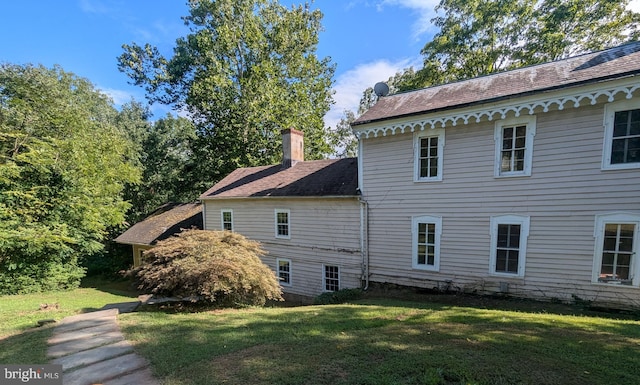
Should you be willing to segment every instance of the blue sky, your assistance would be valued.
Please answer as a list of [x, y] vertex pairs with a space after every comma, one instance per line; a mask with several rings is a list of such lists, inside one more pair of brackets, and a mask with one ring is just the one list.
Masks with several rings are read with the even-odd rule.
[[[176, 39], [188, 33], [180, 17], [189, 13], [185, 0], [21, 0], [3, 2], [0, 18], [0, 35], [2, 39], [0, 61], [18, 64], [33, 63], [50, 67], [57, 63], [65, 70], [87, 78], [100, 89], [111, 95], [116, 103], [128, 101], [132, 97], [143, 101], [144, 95], [142, 89], [128, 85], [128, 78], [118, 71], [116, 59], [122, 52], [122, 44], [134, 42], [140, 44], [149, 43], [156, 46], [164, 53], [170, 55]], [[327, 124], [333, 126], [344, 109], [356, 109], [362, 90], [378, 81], [385, 80], [398, 70], [413, 63], [419, 63], [419, 51], [432, 34], [429, 26], [436, 0], [316, 0], [313, 5], [324, 12], [323, 24], [325, 31], [321, 33], [318, 51], [319, 56], [330, 56], [337, 67], [335, 80], [336, 104], [326, 118]], [[302, 1], [285, 0], [282, 4], [289, 5]], [[161, 109], [155, 108], [156, 116], [164, 114]]]
[[[16, 0], [3, 2], [0, 17], [0, 62], [42, 64], [48, 67], [58, 64], [65, 70], [88, 79], [98, 88], [111, 95], [116, 103], [126, 102], [132, 97], [141, 101], [145, 98], [143, 90], [128, 84], [128, 78], [118, 71], [116, 57], [122, 53], [122, 44], [135, 42], [139, 44], [149, 43], [158, 47], [163, 53], [170, 55], [176, 39], [188, 33], [180, 17], [189, 13], [185, 0]], [[436, 0], [316, 0], [313, 5], [324, 13], [323, 24], [325, 31], [321, 33], [318, 49], [319, 57], [330, 56], [337, 65], [334, 88], [336, 104], [324, 119], [332, 128], [346, 109], [356, 109], [363, 90], [381, 80], [385, 80], [399, 70], [412, 65], [420, 67], [420, 50], [435, 32], [430, 22], [435, 15]], [[283, 5], [297, 4], [304, 1], [282, 0]], [[157, 118], [166, 112], [159, 108], [153, 108]], [[640, 0], [633, 0], [637, 11]]]

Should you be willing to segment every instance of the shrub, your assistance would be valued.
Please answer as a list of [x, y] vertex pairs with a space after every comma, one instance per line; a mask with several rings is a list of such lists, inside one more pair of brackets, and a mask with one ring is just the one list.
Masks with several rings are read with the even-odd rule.
[[93, 277], [99, 276], [111, 280], [123, 279], [122, 272], [131, 268], [133, 262], [130, 245], [118, 244], [114, 242], [107, 242], [104, 250], [87, 256], [82, 259], [82, 265], [86, 270], [86, 277]]
[[0, 295], [22, 294], [40, 292], [65, 290], [77, 288], [80, 284], [82, 278], [85, 274], [85, 270], [78, 265], [77, 259], [70, 257], [63, 261], [54, 259], [48, 261], [38, 260], [34, 258], [15, 264], [10, 261], [3, 261], [0, 257]]
[[144, 253], [141, 266], [128, 272], [137, 280], [139, 290], [159, 295], [185, 297], [196, 297], [223, 306], [262, 305], [268, 300], [282, 300], [279, 282], [273, 271], [263, 264], [259, 257], [265, 254], [259, 243], [248, 239], [239, 234], [226, 231], [188, 230], [160, 242], [154, 247]]
[[322, 305], [327, 304], [338, 304], [343, 303], [360, 298], [362, 295], [362, 289], [356, 288], [350, 289], [342, 289], [338, 291], [332, 292], [326, 292], [314, 298], [314, 304]]

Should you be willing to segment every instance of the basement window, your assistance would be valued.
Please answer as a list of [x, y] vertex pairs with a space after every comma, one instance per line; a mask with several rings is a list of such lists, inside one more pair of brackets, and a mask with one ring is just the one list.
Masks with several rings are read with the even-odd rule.
[[338, 291], [340, 288], [340, 280], [339, 267], [337, 266], [324, 265], [324, 291], [330, 292], [334, 291]]

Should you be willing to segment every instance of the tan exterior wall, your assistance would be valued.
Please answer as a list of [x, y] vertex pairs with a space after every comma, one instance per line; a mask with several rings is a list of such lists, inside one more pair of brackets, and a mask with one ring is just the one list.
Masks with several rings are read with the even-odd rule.
[[[268, 254], [262, 260], [276, 272], [276, 258], [290, 259], [291, 263], [291, 286], [283, 286], [283, 291], [294, 294], [314, 296], [324, 292], [323, 284], [324, 264], [338, 266], [340, 271], [340, 288], [349, 288], [360, 287], [362, 271], [362, 258], [360, 250], [360, 217], [359, 204], [357, 198], [337, 198], [333, 199], [317, 198], [247, 198], [243, 199], [204, 200], [205, 230], [220, 230], [222, 226], [221, 210], [233, 210], [233, 230], [251, 239], [261, 242]], [[284, 209], [290, 211], [290, 239], [275, 238], [275, 209]]]
[[[535, 114], [537, 119], [531, 177], [494, 178], [495, 147], [494, 136], [495, 122], [487, 121], [446, 127], [445, 135], [443, 180], [439, 182], [413, 182], [414, 157], [412, 133], [408, 133], [365, 138], [361, 140], [362, 189], [364, 198], [369, 204], [369, 231], [370, 277], [372, 281], [387, 282], [422, 287], [445, 287], [449, 280], [454, 288], [471, 292], [487, 293], [499, 291], [501, 282], [508, 283], [510, 294], [528, 297], [569, 300], [576, 297], [605, 304], [620, 303], [640, 307], [640, 288], [592, 283], [595, 215], [613, 212], [640, 213], [640, 169], [602, 171], [604, 103], [591, 106]], [[490, 238], [490, 217], [502, 214], [518, 214], [530, 216], [530, 223], [525, 274], [523, 278], [504, 278], [489, 274]], [[442, 215], [441, 255], [439, 272], [412, 269], [412, 215]]]
[[153, 247], [150, 245], [132, 245], [133, 253], [133, 267], [137, 267], [141, 265], [141, 261], [142, 253], [147, 250], [148, 250]]

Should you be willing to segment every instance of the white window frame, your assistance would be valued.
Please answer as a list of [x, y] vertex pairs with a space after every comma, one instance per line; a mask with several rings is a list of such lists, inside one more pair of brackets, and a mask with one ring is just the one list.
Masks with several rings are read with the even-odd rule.
[[[291, 237], [291, 214], [289, 209], [274, 209], [275, 238], [282, 239], [290, 239]], [[287, 235], [285, 235], [279, 234], [278, 227], [279, 223], [278, 222], [278, 214], [280, 213], [286, 213], [287, 215]]]
[[[527, 247], [530, 225], [530, 217], [528, 216], [513, 214], [509, 214], [507, 215], [492, 216], [490, 220], [490, 233], [491, 237], [490, 260], [489, 271], [491, 275], [506, 277], [525, 277], [525, 271]], [[517, 273], [496, 272], [497, 262], [498, 225], [520, 225], [520, 234], [518, 260], [518, 266]]]
[[[416, 269], [434, 271], [439, 271], [440, 261], [440, 244], [442, 229], [442, 216], [422, 215], [424, 216], [416, 216], [412, 217], [412, 267]], [[422, 223], [435, 225], [434, 254], [434, 265], [424, 264], [418, 264], [418, 253], [419, 247], [418, 243], [419, 239], [419, 225]]]
[[640, 109], [640, 99], [635, 99], [631, 100], [626, 100], [605, 104], [604, 124], [603, 156], [602, 161], [602, 170], [609, 170], [632, 169], [640, 168], [640, 162], [632, 163], [627, 163], [611, 164], [613, 136], [615, 113], [621, 111]]
[[231, 229], [228, 231], [234, 231], [234, 225], [233, 214], [233, 210], [231, 209], [223, 209], [219, 212], [221, 212], [221, 230], [226, 230], [225, 227], [225, 222], [224, 217], [225, 213], [229, 213], [231, 216]]
[[[495, 147], [494, 174], [496, 178], [510, 177], [531, 176], [534, 144], [534, 138], [536, 134], [536, 115], [527, 116], [500, 120], [495, 123], [494, 135]], [[519, 126], [526, 125], [525, 153], [524, 156], [524, 169], [521, 171], [501, 171], [503, 135], [503, 128]]]
[[[427, 182], [442, 181], [443, 177], [443, 160], [445, 140], [445, 129], [424, 129], [426, 130], [414, 133], [414, 182]], [[438, 141], [437, 151], [438, 153], [437, 175], [430, 177], [420, 177], [420, 162], [421, 148], [420, 143], [422, 138], [437, 137]]]
[[[639, 287], [640, 285], [640, 255], [640, 213], [609, 213], [605, 214], [599, 214], [595, 216], [594, 236], [595, 240], [593, 266], [592, 283], [600, 285], [614, 285], [624, 287]], [[600, 282], [599, 279], [601, 269], [604, 240], [604, 232], [606, 224], [631, 224], [635, 225], [635, 233], [633, 239], [633, 252], [631, 259], [629, 270], [631, 281], [631, 285], [625, 285], [618, 282]]]
[[[322, 267], [322, 291], [325, 292], [332, 292], [340, 290], [341, 286], [341, 271], [340, 266], [336, 265], [323, 264]], [[338, 285], [337, 283], [338, 289], [336, 290], [327, 290], [327, 278], [328, 280], [326, 269], [328, 267], [334, 267], [338, 269]]]
[[[290, 259], [284, 258], [276, 258], [276, 268], [277, 276], [281, 285], [289, 287], [292, 286], [292, 280], [293, 276], [292, 271], [292, 262]], [[281, 279], [280, 275], [281, 271], [280, 268], [280, 264], [281, 262], [285, 262], [288, 264], [289, 268], [288, 274], [289, 276], [289, 282], [286, 282]]]

